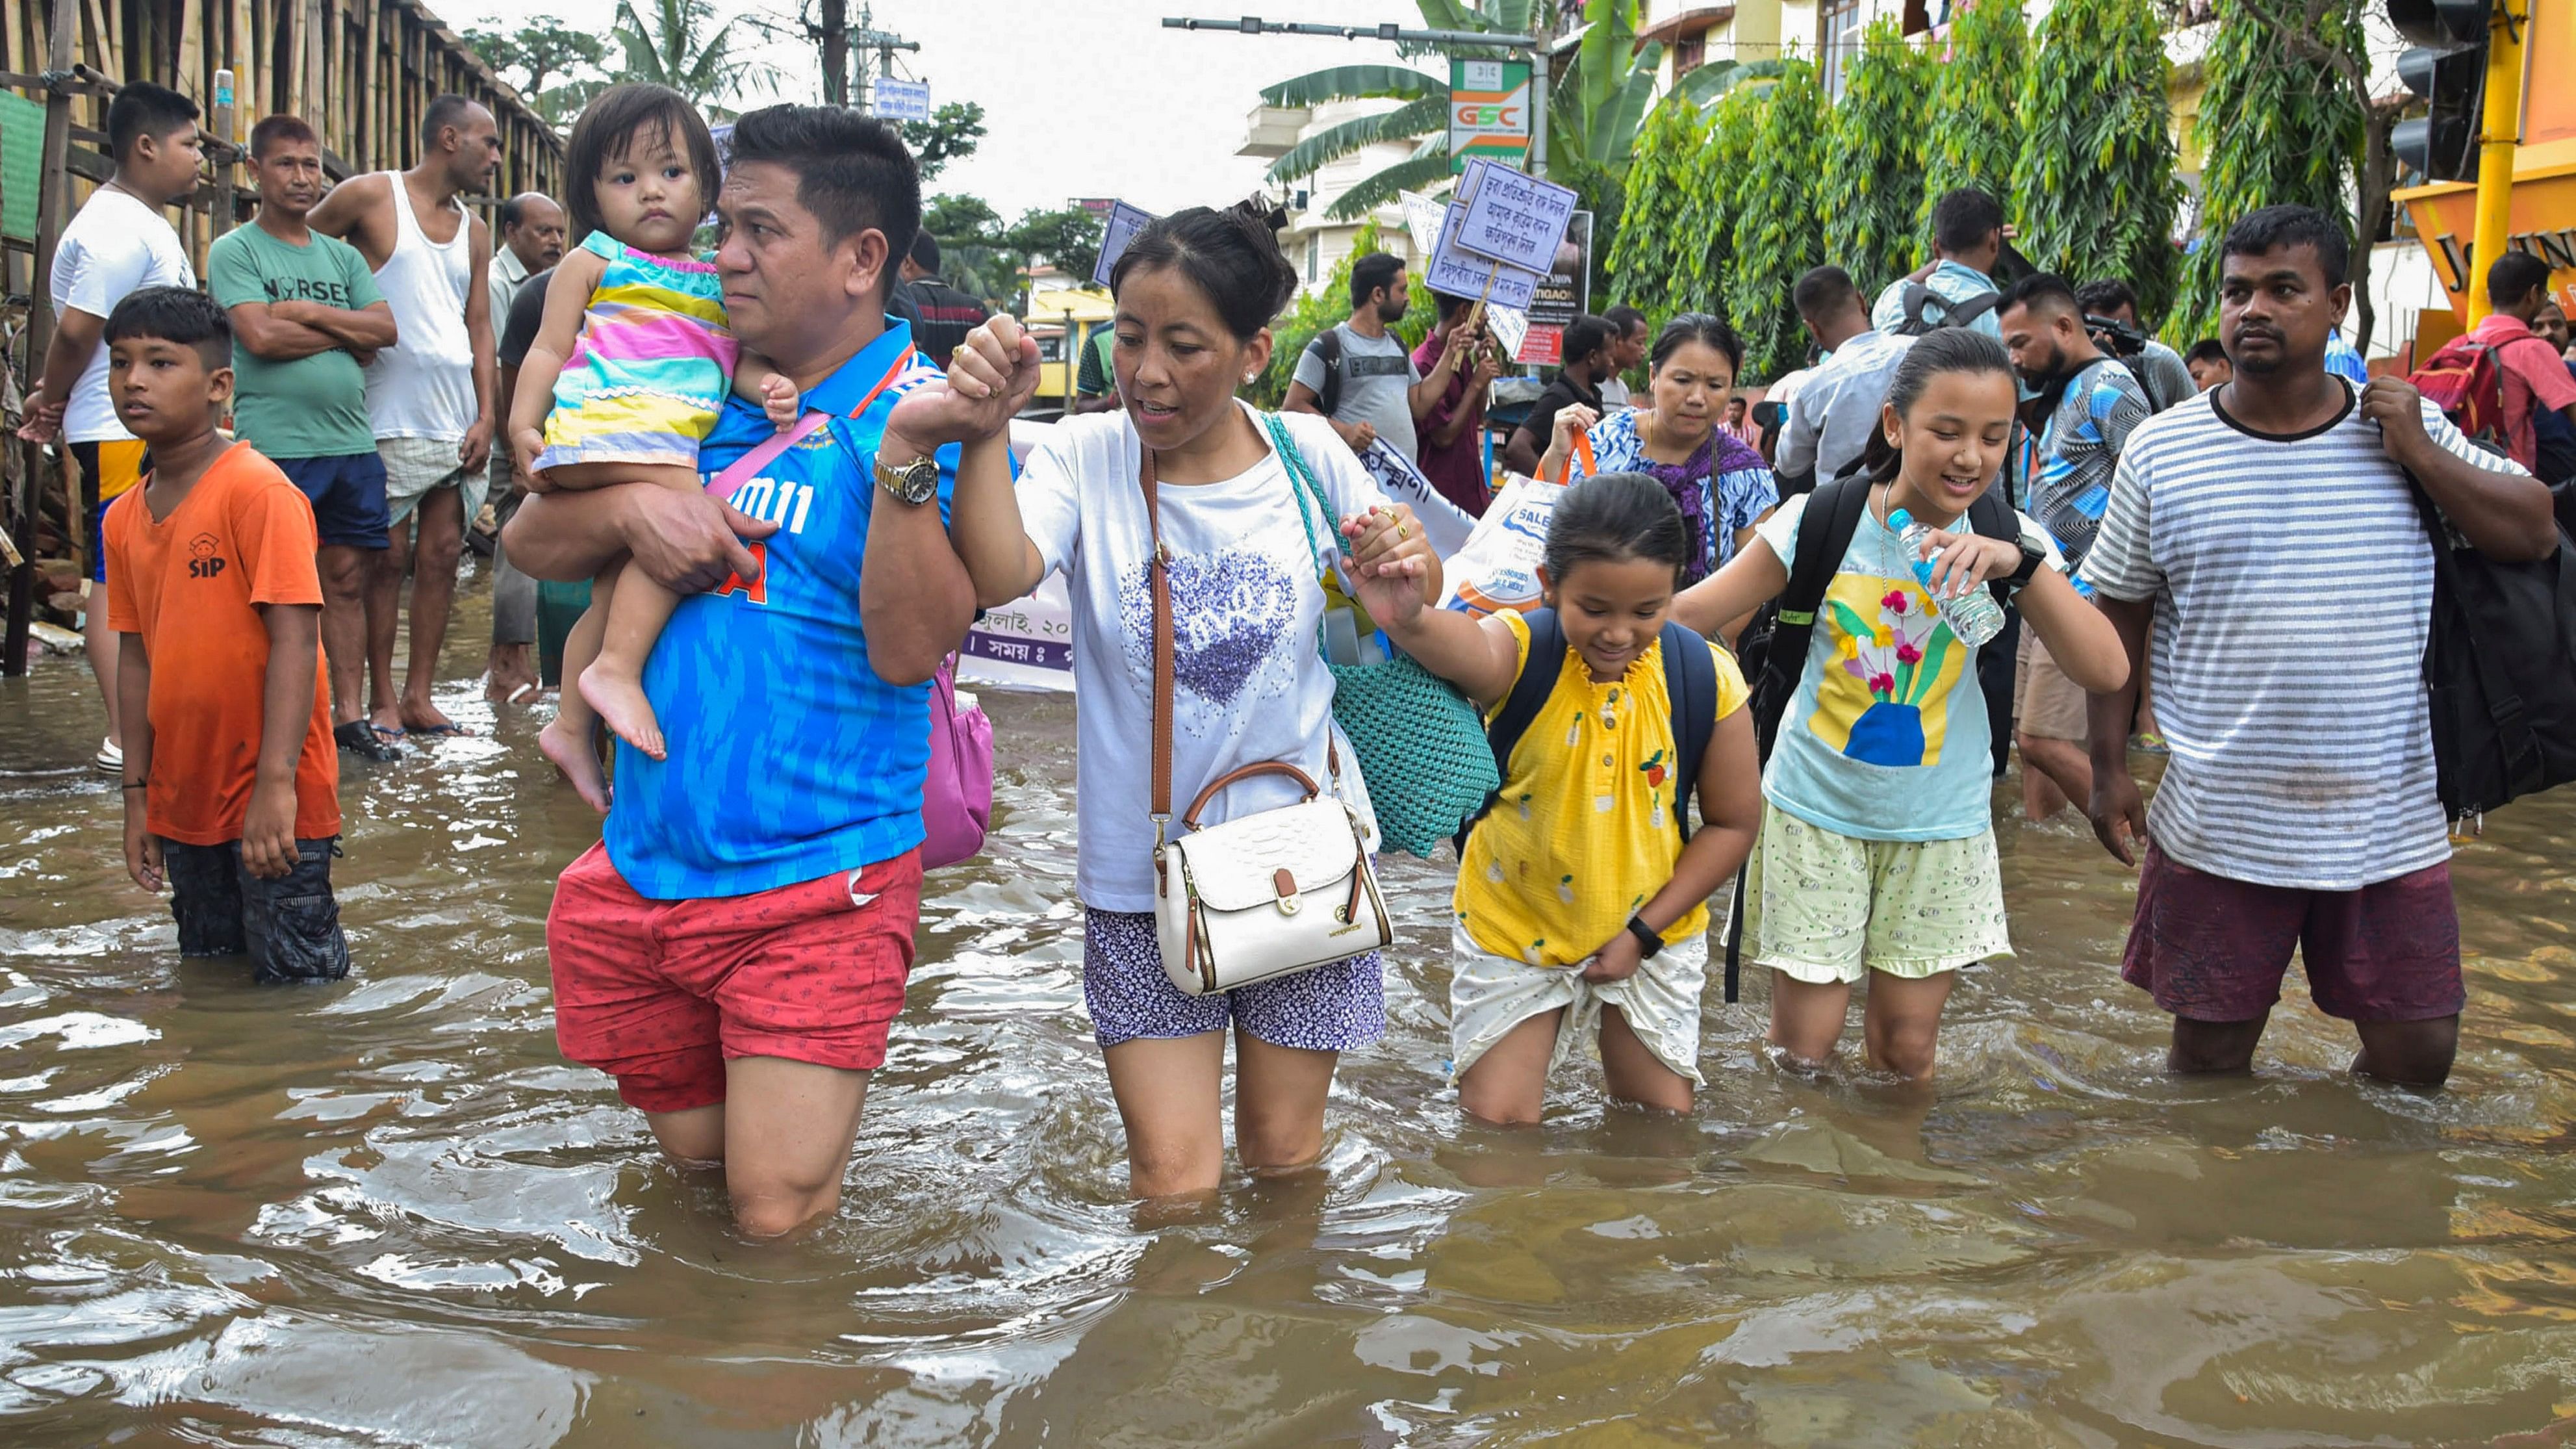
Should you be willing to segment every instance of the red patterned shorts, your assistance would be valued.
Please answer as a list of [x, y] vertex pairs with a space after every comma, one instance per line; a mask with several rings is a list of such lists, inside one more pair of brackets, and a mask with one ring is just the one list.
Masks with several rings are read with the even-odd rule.
[[566, 1058], [612, 1073], [624, 1101], [647, 1113], [678, 1112], [724, 1101], [727, 1060], [747, 1056], [775, 1057], [846, 1070], [871, 1071], [884, 1063], [890, 1025], [903, 1007], [922, 881], [918, 852], [807, 882], [738, 897], [672, 901], [643, 899], [618, 874], [602, 846], [594, 845], [561, 875], [547, 925], [559, 1046]]

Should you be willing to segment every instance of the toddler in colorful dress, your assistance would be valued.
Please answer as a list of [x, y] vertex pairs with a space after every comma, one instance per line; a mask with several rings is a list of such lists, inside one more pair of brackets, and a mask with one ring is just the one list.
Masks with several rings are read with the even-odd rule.
[[[1740, 868], [1752, 847], [1762, 804], [1745, 681], [1732, 659], [1689, 630], [1665, 626], [1693, 551], [1691, 530], [1664, 484], [1641, 472], [1602, 473], [1571, 486], [1556, 503], [1539, 570], [1547, 607], [1527, 616], [1506, 610], [1484, 618], [1429, 608], [1386, 579], [1360, 579], [1361, 601], [1391, 638], [1424, 667], [1460, 687], [1503, 735], [1519, 724], [1495, 804], [1467, 835], [1454, 895], [1451, 1049], [1464, 1110], [1487, 1123], [1537, 1123], [1552, 1068], [1596, 1030], [1609, 1095], [1638, 1107], [1685, 1112], [1703, 1076], [1697, 1064], [1711, 894]], [[1693, 784], [1705, 827], [1686, 829]]]
[[[720, 167], [709, 128], [683, 96], [659, 85], [619, 85], [586, 107], [566, 148], [571, 222], [585, 240], [553, 270], [540, 332], [523, 363], [511, 414], [512, 443], [522, 470], [539, 489], [584, 489], [635, 482], [695, 491], [702, 485], [696, 454], [732, 392], [759, 399], [781, 428], [795, 421], [794, 384], [743, 353], [727, 325], [716, 269], [688, 251], [696, 227], [711, 207]], [[642, 669], [678, 599], [641, 572], [625, 574], [621, 558], [595, 578], [591, 605], [567, 638], [560, 712], [540, 736], [540, 747], [596, 809], [607, 809], [607, 786], [592, 735], [598, 722], [655, 759], [665, 756], [663, 735], [642, 687]]]

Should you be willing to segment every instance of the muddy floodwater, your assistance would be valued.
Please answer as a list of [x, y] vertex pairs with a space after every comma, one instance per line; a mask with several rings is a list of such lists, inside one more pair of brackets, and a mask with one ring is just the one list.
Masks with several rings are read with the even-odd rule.
[[462, 599], [441, 704], [479, 732], [344, 773], [347, 855], [337, 879], [358, 969], [342, 986], [254, 990], [239, 963], [180, 961], [166, 907], [123, 878], [115, 784], [80, 772], [101, 733], [86, 672], [60, 659], [0, 688], [0, 1442], [4, 1444], [545, 1446], [1134, 1445], [2538, 1445], [2576, 1441], [2576, 938], [2576, 791], [2510, 808], [2454, 863], [2472, 988], [2453, 1090], [2423, 1097], [2347, 1079], [2348, 1035], [2292, 987], [2251, 1080], [2174, 1082], [2160, 1072], [2166, 1021], [2115, 976], [2134, 885], [2074, 824], [2000, 832], [2018, 958], [1972, 972], [1953, 1000], [1936, 1093], [1781, 1074], [1759, 1051], [1765, 991], [1707, 1015], [1702, 1106], [1684, 1123], [1603, 1111], [1592, 1067], [1560, 1083], [1543, 1132], [1468, 1130], [1446, 1085], [1446, 872], [1408, 860], [1387, 870], [1401, 922], [1384, 1041], [1344, 1059], [1321, 1173], [1303, 1185], [1232, 1184], [1204, 1221], [1140, 1225], [1124, 1198], [1121, 1134], [1081, 1007], [1069, 700], [988, 694], [1002, 751], [997, 836], [982, 862], [931, 879], [908, 1005], [871, 1095], [843, 1211], [803, 1243], [755, 1248], [728, 1232], [720, 1189], [667, 1168], [606, 1080], [557, 1057], [541, 930], [554, 876], [597, 828], [534, 752], [541, 713], [485, 707], [475, 683], [487, 618], [479, 579]]

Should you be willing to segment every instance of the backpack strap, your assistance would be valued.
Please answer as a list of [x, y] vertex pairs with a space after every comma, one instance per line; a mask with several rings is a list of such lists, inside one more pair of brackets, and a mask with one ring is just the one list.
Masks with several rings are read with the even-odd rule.
[[1684, 845], [1691, 837], [1690, 813], [1695, 797], [1698, 770], [1714, 732], [1717, 697], [1716, 663], [1706, 640], [1682, 624], [1667, 621], [1660, 639], [1676, 753], [1673, 770], [1675, 788], [1673, 816]]
[[[1777, 618], [1752, 695], [1759, 756], [1767, 761], [1785, 710], [1805, 672], [1815, 616], [1866, 511], [1872, 481], [1866, 473], [1853, 473], [1818, 487], [1809, 497], [1798, 526], [1789, 580], [1776, 602]], [[1748, 872], [1738, 871], [1724, 950], [1723, 999], [1730, 1004], [1738, 999]]]
[[1342, 393], [1343, 349], [1338, 325], [1323, 330], [1309, 343], [1309, 349], [1323, 362], [1325, 370], [1324, 384], [1318, 393], [1318, 408], [1325, 416], [1330, 417], [1336, 412]]
[[1555, 610], [1543, 607], [1524, 615], [1529, 634], [1528, 653], [1519, 676], [1487, 733], [1499, 775], [1507, 770], [1512, 753], [1554, 689], [1563, 664], [1566, 644]]
[[1926, 285], [1920, 282], [1907, 282], [1902, 293], [1904, 317], [1904, 331], [1909, 335], [1917, 335], [1927, 328], [1924, 313], [1926, 306], [1938, 296]]
[[2001, 293], [1990, 291], [1971, 298], [1950, 304], [1945, 311], [1943, 325], [1953, 327], [1969, 327], [1997, 307], [2001, 301]]
[[1764, 655], [1761, 681], [1755, 697], [1764, 707], [1755, 715], [1762, 756], [1767, 759], [1783, 710], [1806, 669], [1809, 643], [1817, 612], [1865, 511], [1872, 480], [1857, 473], [1819, 487], [1809, 498], [1799, 524], [1788, 583], [1777, 599], [1777, 623]]
[[[1524, 614], [1530, 644], [1520, 674], [1486, 730], [1499, 781], [1507, 779], [1511, 755], [1553, 691], [1563, 665], [1566, 643], [1555, 610], [1543, 607]], [[1461, 857], [1472, 828], [1492, 809], [1500, 795], [1500, 785], [1462, 826], [1452, 840]]]

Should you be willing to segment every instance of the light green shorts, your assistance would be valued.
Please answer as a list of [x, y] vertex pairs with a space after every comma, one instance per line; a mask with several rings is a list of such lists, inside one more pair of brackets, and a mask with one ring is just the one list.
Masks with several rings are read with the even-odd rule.
[[1748, 867], [1745, 948], [1746, 958], [1810, 984], [1858, 984], [1869, 970], [1916, 980], [2010, 954], [1995, 837], [1990, 829], [1971, 837], [1923, 842], [1876, 841], [1849, 837], [1809, 823], [1766, 803], [1760, 837]]

